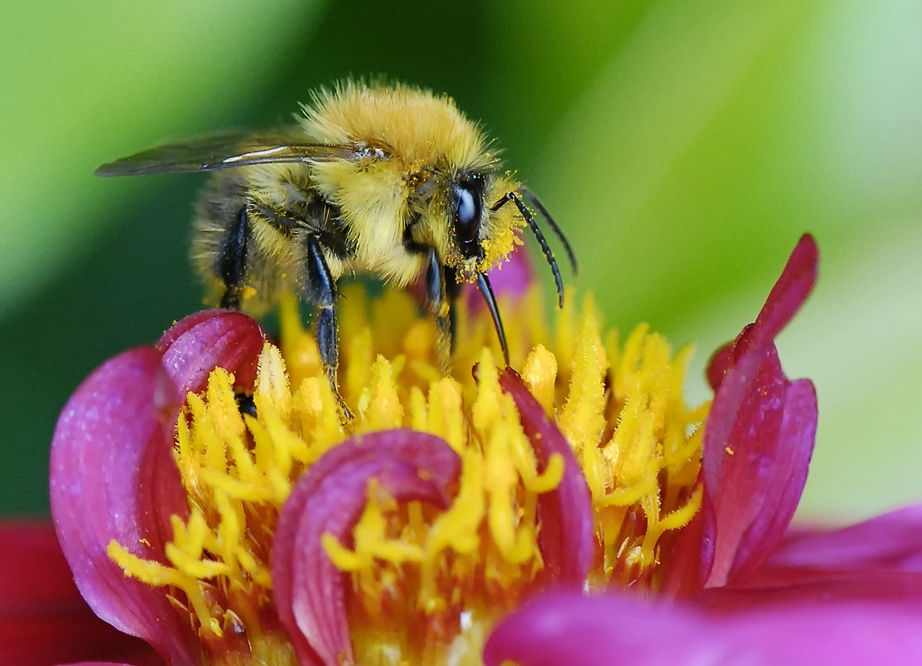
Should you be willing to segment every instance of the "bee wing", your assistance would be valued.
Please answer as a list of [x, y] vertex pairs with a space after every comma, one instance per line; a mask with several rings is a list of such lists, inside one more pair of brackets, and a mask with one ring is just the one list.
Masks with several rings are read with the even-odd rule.
[[296, 130], [274, 134], [261, 135], [245, 134], [227, 134], [205, 137], [184, 142], [164, 145], [102, 165], [94, 173], [98, 176], [112, 176], [200, 172], [254, 165], [276, 163], [292, 163], [338, 159], [356, 159], [363, 146], [336, 145], [308, 143], [298, 140]]

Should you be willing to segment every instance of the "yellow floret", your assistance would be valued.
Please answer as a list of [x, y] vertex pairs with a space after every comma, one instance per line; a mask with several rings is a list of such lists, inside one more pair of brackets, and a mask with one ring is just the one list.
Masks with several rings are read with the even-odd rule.
[[[173, 519], [174, 538], [165, 551], [167, 565], [141, 560], [115, 542], [108, 553], [129, 576], [165, 588], [217, 655], [226, 626], [245, 634], [252, 645], [277, 644], [280, 635], [274, 617], [271, 569], [272, 540], [280, 509], [300, 477], [327, 451], [354, 434], [403, 427], [441, 436], [460, 457], [461, 471], [450, 505], [443, 510], [418, 502], [398, 503], [375, 479], [367, 485], [365, 507], [346, 545], [328, 533], [321, 540], [328, 557], [352, 581], [348, 613], [357, 663], [441, 663], [476, 664], [488, 629], [544, 579], [537, 508], [540, 496], [557, 488], [567, 472], [562, 457], [554, 454], [540, 472], [532, 442], [525, 436], [514, 400], [500, 388], [496, 337], [488, 313], [472, 313], [460, 302], [458, 343], [451, 377], [439, 376], [433, 323], [421, 317], [407, 293], [393, 290], [371, 303], [362, 288], [347, 288], [340, 313], [342, 346], [340, 377], [343, 396], [356, 415], [348, 430], [340, 421], [337, 401], [322, 370], [313, 337], [301, 324], [294, 298], [282, 303], [280, 348], [267, 343], [261, 353], [253, 396], [257, 417], [240, 415], [232, 374], [216, 368], [201, 395], [189, 395], [178, 424], [174, 454], [189, 501], [189, 519]], [[517, 304], [501, 299], [513, 366], [570, 443], [591, 493], [598, 549], [588, 583], [592, 586], [625, 585], [655, 590], [675, 532], [691, 521], [701, 505], [701, 489], [696, 486], [701, 450], [701, 427], [708, 406], [688, 409], [680, 392], [689, 349], [673, 356], [665, 340], [639, 326], [621, 347], [614, 333], [604, 334], [591, 296], [577, 309], [572, 292], [550, 338], [535, 290]]]

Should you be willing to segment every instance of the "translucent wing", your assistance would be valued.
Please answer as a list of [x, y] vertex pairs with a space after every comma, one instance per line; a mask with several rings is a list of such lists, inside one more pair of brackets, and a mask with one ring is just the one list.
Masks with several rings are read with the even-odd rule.
[[298, 140], [298, 131], [294, 129], [287, 131], [283, 130], [273, 134], [229, 134], [215, 135], [178, 143], [168, 144], [132, 155], [101, 166], [94, 172], [98, 176], [113, 176], [174, 173], [188, 173], [274, 163], [292, 163], [338, 159], [359, 159], [367, 150], [363, 145], [335, 145], [308, 143]]

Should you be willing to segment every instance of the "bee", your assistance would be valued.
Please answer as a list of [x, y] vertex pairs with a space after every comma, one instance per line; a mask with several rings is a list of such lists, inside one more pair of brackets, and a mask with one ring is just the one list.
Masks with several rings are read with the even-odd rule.
[[315, 309], [314, 330], [322, 365], [337, 398], [338, 336], [336, 318], [338, 282], [345, 273], [364, 272], [401, 288], [419, 279], [423, 311], [437, 324], [437, 359], [446, 375], [451, 353], [455, 302], [464, 283], [476, 283], [487, 304], [507, 363], [508, 357], [504, 329], [487, 273], [514, 250], [517, 231], [526, 225], [535, 236], [554, 276], [560, 307], [563, 303], [563, 283], [558, 265], [529, 205], [544, 219], [561, 242], [575, 273], [576, 258], [563, 232], [536, 196], [505, 169], [480, 126], [463, 116], [451, 98], [407, 85], [347, 81], [316, 91], [295, 126], [269, 132], [224, 134], [162, 146], [103, 165], [95, 173], [100, 176], [203, 172], [215, 172], [197, 204], [192, 259], [203, 276], [219, 290], [221, 307], [257, 313], [273, 305], [286, 292], [295, 291]]

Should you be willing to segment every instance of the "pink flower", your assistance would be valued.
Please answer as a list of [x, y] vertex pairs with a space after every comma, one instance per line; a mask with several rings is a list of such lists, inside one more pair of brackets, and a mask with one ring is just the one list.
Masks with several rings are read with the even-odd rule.
[[[123, 353], [97, 370], [70, 398], [54, 436], [51, 476], [52, 511], [58, 536], [80, 592], [97, 616], [152, 646], [165, 664], [256, 663], [268, 655], [282, 663], [337, 665], [381, 658], [445, 661], [450, 650], [474, 660], [486, 635], [485, 664], [514, 659], [523, 665], [567, 663], [816, 663], [824, 655], [845, 662], [866, 655], [917, 656], [919, 546], [900, 532], [922, 518], [915, 510], [838, 532], [785, 533], [803, 488], [816, 430], [816, 399], [810, 381], [786, 379], [773, 340], [801, 306], [817, 278], [817, 249], [809, 235], [801, 240], [757, 320], [713, 358], [707, 374], [716, 393], [703, 434], [686, 434], [698, 411], [665, 401], [665, 393], [639, 393], [636, 384], [660, 384], [669, 364], [646, 369], [640, 351], [660, 359], [665, 347], [636, 333], [625, 344], [618, 372], [609, 373], [590, 304], [577, 337], [559, 355], [573, 364], [559, 371], [547, 349], [524, 354], [535, 338], [521, 327], [533, 311], [510, 317], [510, 354], [524, 374], [497, 370], [488, 351], [472, 343], [492, 330], [483, 318], [461, 342], [456, 365], [477, 361], [477, 379], [433, 379], [424, 324], [392, 302], [381, 346], [404, 350], [399, 372], [360, 335], [344, 336], [343, 396], [355, 407], [354, 437], [343, 428], [311, 343], [283, 313], [283, 357], [251, 319], [225, 311], [202, 312], [178, 323], [154, 346]], [[671, 458], [644, 443], [665, 412], [682, 416], [671, 428]], [[566, 405], [555, 412], [555, 378], [570, 377]], [[900, 655], [878, 643], [872, 630], [902, 641]], [[352, 311], [341, 324], [348, 331], [362, 331]], [[618, 444], [622, 427], [634, 439]], [[622, 584], [642, 594], [619, 593]]]

